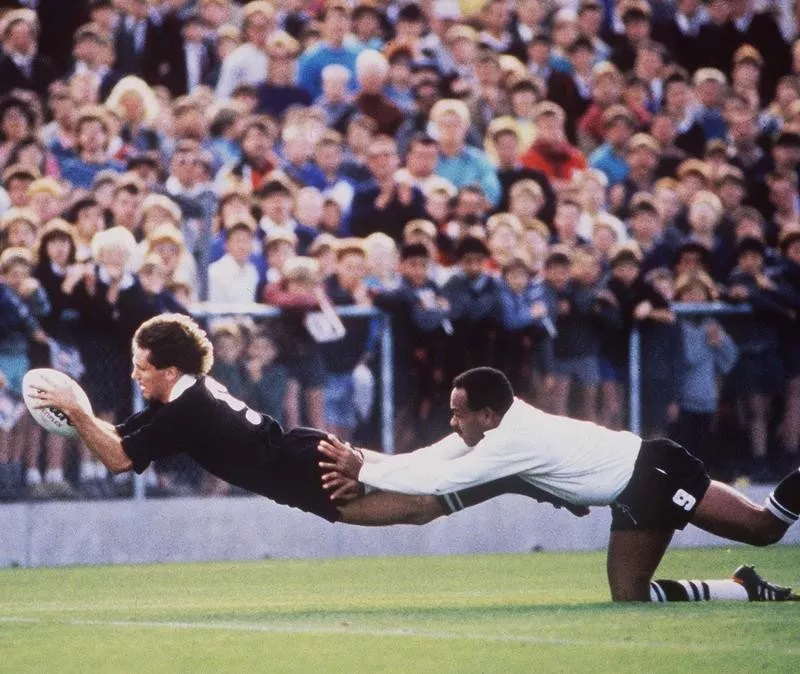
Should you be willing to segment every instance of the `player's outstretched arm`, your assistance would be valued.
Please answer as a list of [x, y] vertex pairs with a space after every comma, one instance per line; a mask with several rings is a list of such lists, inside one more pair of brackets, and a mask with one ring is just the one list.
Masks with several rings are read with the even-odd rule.
[[68, 386], [60, 387], [48, 382], [42, 382], [41, 386], [31, 394], [38, 408], [54, 407], [64, 412], [87, 446], [108, 469], [115, 473], [125, 472], [132, 469], [132, 462], [122, 448], [121, 439], [114, 426], [82, 408], [79, 403], [72, 387]]

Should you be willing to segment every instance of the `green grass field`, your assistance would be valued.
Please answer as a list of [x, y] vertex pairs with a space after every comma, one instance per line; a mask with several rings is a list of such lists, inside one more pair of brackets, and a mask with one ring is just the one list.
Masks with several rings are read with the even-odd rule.
[[[602, 553], [536, 553], [528, 555], [381, 558], [48, 569], [8, 569], [0, 572], [0, 672], [18, 674], [28, 672], [192, 672], [568, 672], [800, 672], [800, 602], [781, 604], [733, 603], [653, 605], [612, 605], [608, 600]], [[754, 563], [764, 575], [780, 583], [800, 585], [800, 547], [781, 546], [765, 550], [746, 548], [669, 551], [658, 575], [676, 578], [725, 578], [742, 562]]]

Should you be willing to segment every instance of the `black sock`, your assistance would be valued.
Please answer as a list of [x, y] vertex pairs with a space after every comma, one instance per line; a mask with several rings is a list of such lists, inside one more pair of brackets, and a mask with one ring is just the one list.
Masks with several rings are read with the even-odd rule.
[[766, 503], [767, 509], [776, 517], [787, 524], [791, 525], [800, 518], [800, 470], [796, 470], [783, 479], [769, 496]]

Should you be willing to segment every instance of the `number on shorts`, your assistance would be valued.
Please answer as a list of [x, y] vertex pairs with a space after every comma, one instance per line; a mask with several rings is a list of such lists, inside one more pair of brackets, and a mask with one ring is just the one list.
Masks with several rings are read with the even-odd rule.
[[672, 502], [687, 511], [691, 511], [696, 502], [695, 497], [682, 489], [678, 489], [672, 497]]
[[245, 409], [245, 419], [250, 423], [254, 425], [260, 424], [262, 419], [260, 414], [247, 406], [244, 402], [231, 395], [223, 385], [208, 377], [205, 380], [206, 388], [216, 399], [226, 403], [235, 413]]

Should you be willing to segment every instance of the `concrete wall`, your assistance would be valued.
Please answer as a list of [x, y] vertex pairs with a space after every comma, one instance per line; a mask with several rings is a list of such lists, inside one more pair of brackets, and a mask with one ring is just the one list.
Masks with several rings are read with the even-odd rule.
[[[271, 558], [316, 558], [325, 557], [442, 554], [602, 549], [606, 545], [610, 520], [609, 508], [596, 508], [590, 516], [580, 519], [548, 505], [537, 504], [522, 497], [508, 495], [421, 527], [407, 526], [368, 528], [332, 523], [257, 497], [243, 498], [31, 503], [0, 506], [0, 566], [45, 566], [227, 560]], [[674, 545], [688, 547], [731, 544], [692, 527], [676, 535]], [[755, 487], [748, 492], [755, 501], [762, 502], [769, 490]], [[794, 527], [783, 542], [800, 543], [800, 527]]]

